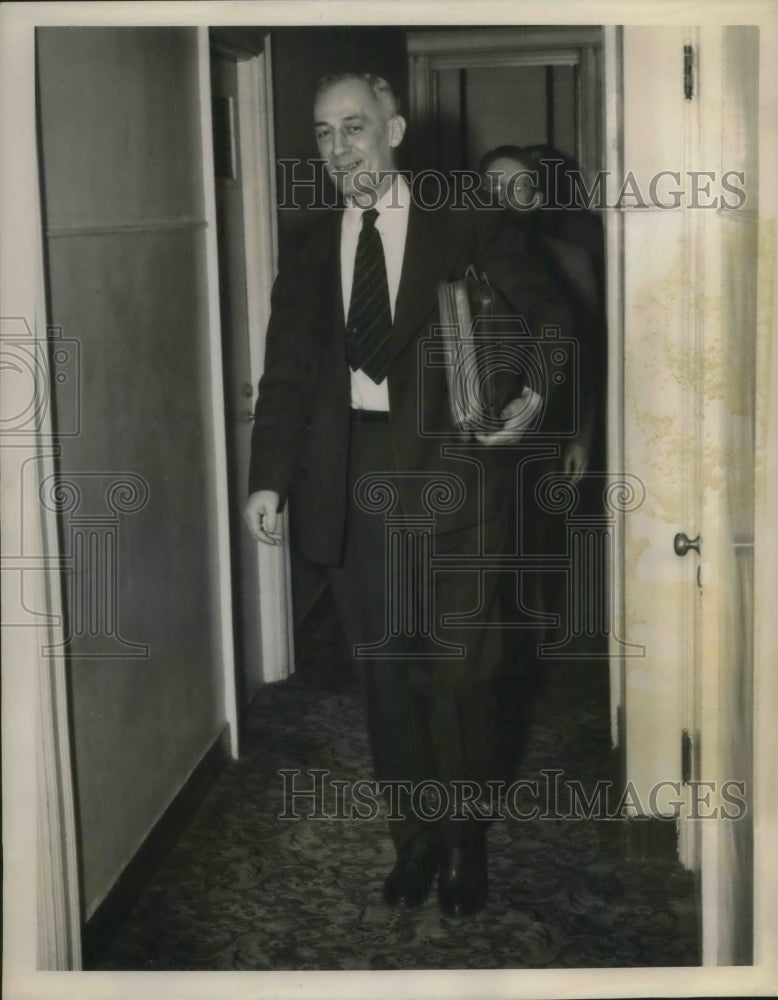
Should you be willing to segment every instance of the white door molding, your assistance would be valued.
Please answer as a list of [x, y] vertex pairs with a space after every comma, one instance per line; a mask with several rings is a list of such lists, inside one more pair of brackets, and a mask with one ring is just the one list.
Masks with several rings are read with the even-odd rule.
[[[603, 215], [606, 244], [607, 279], [606, 283], [607, 349], [607, 425], [606, 429], [607, 469], [612, 476], [625, 471], [624, 416], [624, 232], [622, 212], [609, 211]], [[604, 137], [603, 161], [606, 172], [607, 203], [612, 205], [623, 171], [623, 130], [622, 29], [618, 26], [603, 26]], [[624, 736], [625, 664], [616, 636], [626, 635], [624, 576], [623, 514], [618, 514], [618, 528], [616, 536], [622, 542], [614, 550], [611, 563], [612, 627], [609, 638], [611, 741], [614, 747], [623, 746]]]
[[214, 561], [218, 596], [215, 602], [219, 620], [220, 650], [220, 665], [222, 669], [225, 717], [230, 729], [230, 749], [233, 759], [239, 755], [239, 736], [233, 624], [227, 454], [218, 265], [217, 232], [212, 132], [209, 34], [207, 27], [199, 27], [197, 31], [202, 155], [203, 209], [206, 222], [205, 249], [208, 310], [208, 374], [210, 382], [211, 415], [211, 431], [208, 443], [212, 461], [210, 468], [216, 516]]
[[754, 850], [755, 883], [754, 890], [754, 963], [771, 971], [770, 986], [775, 989], [776, 943], [778, 939], [778, 869], [775, 846], [778, 841], [778, 783], [775, 776], [776, 724], [775, 714], [778, 703], [778, 684], [775, 603], [778, 592], [778, 353], [778, 311], [774, 290], [778, 289], [778, 185], [774, 169], [778, 158], [778, 130], [775, 126], [775, 75], [778, 64], [778, 29], [773, 18], [772, 30], [760, 29], [759, 93], [760, 97], [759, 164], [760, 187], [759, 198], [762, 231], [757, 273], [756, 406], [755, 462], [757, 473], [755, 490], [754, 565], [755, 606], [754, 611]]
[[[244, 219], [247, 308], [251, 383], [256, 387], [264, 368], [266, 332], [270, 316], [270, 298], [277, 265], [277, 237], [274, 135], [272, 96], [272, 72], [269, 36], [265, 36], [263, 50], [237, 62], [239, 131]], [[288, 516], [285, 510], [280, 520], [285, 544], [277, 547], [258, 545], [258, 559], [263, 681], [268, 682], [282, 680], [294, 672], [294, 621], [292, 599]]]
[[4, 950], [7, 969], [69, 971], [81, 968], [81, 911], [65, 658], [45, 651], [63, 649], [64, 632], [61, 571], [56, 514], [40, 501], [40, 485], [53, 471], [58, 448], [52, 435], [50, 372], [48, 354], [35, 114], [35, 35], [30, 28], [3, 39], [4, 86], [2, 116], [17, 151], [15, 161], [24, 178], [4, 169], [3, 200], [4, 209], [2, 287], [2, 427], [3, 589], [4, 806], [3, 837], [6, 872]]
[[[49, 505], [39, 504], [31, 542], [41, 558], [41, 568], [35, 575], [37, 595], [34, 607], [46, 607], [48, 614], [29, 636], [30, 652], [37, 662], [38, 700], [36, 715], [36, 829], [37, 964], [38, 970], [77, 970], [81, 968], [81, 924], [79, 878], [72, 763], [70, 749], [70, 720], [66, 681], [67, 662], [60, 650], [65, 649], [64, 621], [59, 560], [60, 555], [56, 515]], [[51, 411], [48, 405], [43, 413], [37, 445], [37, 460], [25, 464], [36, 473], [24, 486], [26, 493], [39, 497], [40, 484], [54, 474], [55, 448], [45, 446], [51, 439]], [[41, 220], [38, 213], [36, 238], [39, 266], [35, 326], [36, 351], [46, 353], [46, 325]]]

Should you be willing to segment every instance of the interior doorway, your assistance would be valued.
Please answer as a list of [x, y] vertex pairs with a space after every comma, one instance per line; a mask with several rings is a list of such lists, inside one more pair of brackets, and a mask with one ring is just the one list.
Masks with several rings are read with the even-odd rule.
[[[673, 39], [651, 35], [646, 28], [630, 28], [630, 59], [625, 61], [621, 28], [572, 27], [556, 29], [433, 29], [406, 32], [409, 108], [414, 166], [472, 167], [491, 142], [568, 141], [587, 181], [603, 169], [613, 171], [616, 185], [629, 168], [650, 172], [682, 163], [705, 169], [704, 148], [691, 145], [701, 128], [720, 136], [720, 107], [692, 121], [684, 92], [684, 32], [678, 28]], [[716, 696], [695, 674], [689, 634], [700, 622], [680, 609], [694, 603], [694, 580], [686, 579], [684, 599], [673, 602], [654, 577], [638, 577], [647, 558], [688, 576], [695, 556], [683, 564], [672, 551], [672, 534], [653, 537], [643, 555], [634, 548], [625, 553], [623, 534], [617, 542], [610, 565], [614, 635], [651, 648], [663, 665], [655, 668], [646, 660], [627, 663], [620, 648], [611, 653], [611, 705], [613, 741], [624, 753], [625, 778], [688, 782], [683, 729], [705, 724], [719, 747], [724, 746], [715, 728]], [[640, 323], [646, 324], [647, 271], [667, 265], [668, 232], [677, 226], [672, 238], [699, 254], [705, 238], [688, 215], [646, 211], [623, 205], [604, 213], [608, 255], [609, 376], [609, 471], [635, 471], [652, 490], [681, 481], [664, 466], [640, 465], [646, 455], [636, 446], [635, 423], [660, 380], [648, 385], [640, 378], [641, 365], [657, 365], [657, 344], [646, 327], [642, 362], [639, 350], [624, 363], [624, 351], [639, 346]], [[708, 926], [725, 931], [729, 919], [721, 905], [743, 867], [721, 867], [714, 836], [707, 849], [688, 836], [681, 844], [681, 859], [707, 878]], [[662, 363], [695, 342], [701, 323], [690, 306], [697, 287], [686, 258], [679, 257], [674, 280], [686, 298], [684, 308], [671, 313]], [[506, 98], [514, 88], [536, 97], [518, 102], [517, 133], [495, 131], [515, 105]], [[675, 410], [666, 394], [657, 413], [674, 433], [680, 428], [679, 413], [689, 416], [688, 400]], [[747, 76], [748, 60], [737, 53], [748, 45], [734, 36], [725, 40], [732, 54], [726, 71]], [[696, 502], [691, 488], [671, 515], [679, 532]], [[753, 706], [743, 674], [726, 674], [748, 713]], [[653, 437], [654, 459], [665, 462], [667, 435]], [[709, 939], [707, 962], [721, 961], [720, 940]], [[668, 98], [643, 99], [648, 79]], [[752, 135], [754, 104], [746, 99], [745, 128]], [[649, 623], [650, 642], [635, 624], [638, 610]], [[314, 142], [307, 131], [299, 153], [310, 158]], [[737, 543], [741, 569], [749, 554], [741, 533]], [[701, 720], [693, 699], [704, 689], [706, 706]], [[664, 611], [648, 612], [651, 599], [669, 599]], [[723, 848], [742, 860], [741, 844]], [[686, 448], [699, 448], [700, 439], [687, 437]], [[245, 38], [234, 43], [234, 52], [247, 47]], [[653, 233], [650, 254], [644, 250], [648, 233]], [[677, 857], [677, 841], [668, 840], [672, 854]], [[639, 527], [647, 506], [632, 521]], [[626, 337], [625, 309], [629, 316], [629, 341]], [[318, 56], [307, 70], [314, 77]], [[234, 381], [239, 393], [244, 380]]]
[[[606, 171], [608, 363], [608, 471], [626, 495], [635, 488], [634, 510], [618, 512], [616, 544], [608, 566], [612, 602], [610, 658], [612, 735], [621, 755], [623, 778], [638, 790], [641, 804], [632, 814], [654, 832], [631, 849], [677, 857], [697, 874], [705, 964], [751, 962], [753, 832], [749, 809], [737, 823], [690, 823], [694, 784], [734, 780], [750, 787], [753, 698], [750, 621], [753, 615], [754, 377], [758, 266], [756, 257], [759, 40], [756, 28], [527, 28], [504, 29], [424, 29], [408, 33], [410, 114], [416, 166], [474, 170], [487, 147], [504, 143], [566, 143], [588, 181]], [[746, 177], [748, 207], [734, 212], [703, 212], [688, 185], [697, 171], [719, 182], [727, 167]], [[672, 213], [656, 201], [620, 197], [628, 175], [645, 187], [670, 169], [688, 186]], [[652, 791], [665, 784], [681, 790], [672, 809], [647, 804]], [[737, 341], [720, 336], [722, 308]], [[716, 371], [732, 396], [722, 406]], [[732, 476], [728, 486], [712, 484], [723, 468]], [[673, 538], [692, 542], [687, 559]]]
[[257, 545], [246, 532], [241, 514], [247, 491], [251, 431], [257, 386], [263, 370], [265, 337], [277, 257], [277, 236], [271, 51], [269, 33], [259, 29], [215, 29], [211, 29], [211, 91], [214, 155], [214, 177], [218, 234], [221, 324], [222, 329], [231, 524], [232, 573], [236, 597], [232, 607], [236, 643], [236, 666], [241, 709], [244, 713], [264, 683], [285, 678], [294, 670], [290, 559], [287, 530], [285, 545], [274, 549]]
[[602, 29], [596, 26], [566, 27], [515, 26], [496, 29], [423, 29], [408, 32], [409, 114], [414, 161], [419, 168], [476, 169], [482, 155], [490, 148], [506, 144], [521, 146], [545, 144], [559, 149], [577, 161], [588, 181], [602, 165]]
[[[558, 420], [559, 434], [544, 445], [556, 452], [522, 464], [516, 475], [517, 497], [529, 512], [520, 525], [517, 553], [545, 557], [542, 571], [520, 572], [518, 603], [529, 602], [528, 614], [548, 621], [546, 632], [532, 630], [531, 644], [541, 643], [540, 664], [572, 658], [602, 664], [608, 659], [611, 558], [604, 548], [615, 544], [612, 522], [603, 500], [610, 484], [606, 458], [607, 390], [606, 256], [603, 205], [588, 193], [598, 190], [606, 155], [605, 138], [604, 31], [599, 25], [579, 26], [515, 26], [495, 28], [426, 28], [407, 32], [410, 143], [414, 169], [424, 171], [433, 168], [450, 177], [460, 171], [492, 170], [495, 162], [482, 159], [493, 150], [508, 147], [503, 158], [533, 172], [536, 191], [542, 195], [540, 211], [508, 213], [517, 232], [522, 231], [529, 251], [541, 257], [552, 280], [574, 306], [575, 326], [561, 335], [572, 339], [574, 355], [573, 422]], [[556, 485], [571, 492], [572, 504], [565, 516], [555, 516], [537, 495], [540, 488], [552, 488], [550, 476], [561, 476], [572, 447], [578, 443], [586, 453], [586, 470], [579, 480], [572, 476]], [[511, 600], [504, 614], [511, 640], [517, 634], [519, 650], [526, 648], [515, 600]], [[611, 701], [613, 743], [619, 743], [616, 709], [618, 690]], [[599, 552], [590, 559], [589, 541]], [[572, 565], [578, 551], [583, 558]]]

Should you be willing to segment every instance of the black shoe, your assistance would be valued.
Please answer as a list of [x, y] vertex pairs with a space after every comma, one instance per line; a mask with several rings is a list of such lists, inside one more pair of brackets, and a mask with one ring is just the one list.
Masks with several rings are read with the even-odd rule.
[[383, 900], [390, 906], [403, 905], [407, 907], [420, 907], [430, 894], [432, 883], [440, 862], [440, 852], [437, 845], [421, 837], [417, 837], [402, 847], [398, 853], [396, 864], [385, 880], [383, 888]]
[[437, 894], [440, 907], [444, 914], [451, 916], [467, 916], [481, 909], [484, 905], [487, 897], [488, 887], [486, 840], [485, 836], [479, 836], [454, 844], [446, 845], [443, 850], [443, 858], [439, 874]]

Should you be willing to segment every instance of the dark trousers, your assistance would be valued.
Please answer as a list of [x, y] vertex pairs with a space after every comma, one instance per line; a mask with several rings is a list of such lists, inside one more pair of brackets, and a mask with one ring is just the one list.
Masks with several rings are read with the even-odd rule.
[[[352, 422], [350, 497], [343, 564], [328, 572], [349, 648], [379, 643], [389, 635], [392, 621], [412, 621], [416, 627], [394, 635], [376, 657], [357, 653], [354, 657], [365, 695], [370, 747], [377, 781], [393, 783], [395, 820], [390, 812], [390, 829], [397, 848], [419, 834], [455, 840], [485, 829], [484, 821], [451, 819], [451, 811], [477, 788], [488, 789], [487, 782], [499, 779], [496, 702], [493, 682], [502, 660], [502, 634], [498, 627], [497, 574], [481, 569], [438, 569], [430, 576], [429, 587], [414, 595], [415, 585], [405, 577], [397, 585], [398, 563], [391, 560], [392, 572], [387, 572], [386, 514], [366, 512], [354, 497], [354, 486], [364, 475], [379, 473], [391, 491], [394, 471], [388, 422]], [[453, 557], [500, 553], [506, 537], [506, 521], [499, 518], [480, 526], [433, 537], [433, 554]], [[468, 624], [441, 624], [441, 614], [468, 614]], [[465, 654], [455, 657], [441, 655], [441, 643], [462, 646]], [[417, 582], [423, 576], [418, 552], [409, 566]], [[425, 634], [425, 616], [430, 616], [434, 634]], [[399, 782], [407, 783], [413, 791], [400, 791]], [[430, 798], [420, 795], [425, 784]], [[447, 802], [451, 809], [441, 816]]]

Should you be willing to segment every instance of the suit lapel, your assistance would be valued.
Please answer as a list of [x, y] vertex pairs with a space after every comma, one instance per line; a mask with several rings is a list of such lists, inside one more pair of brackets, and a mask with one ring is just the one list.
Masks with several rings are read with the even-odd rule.
[[340, 257], [340, 238], [342, 218], [342, 209], [336, 208], [331, 211], [310, 245], [311, 254], [306, 258], [306, 267], [311, 270], [312, 288], [315, 289], [317, 318], [322, 322], [313, 324], [322, 338], [318, 348], [318, 354], [337, 393], [346, 398], [350, 398], [345, 338], [345, 321], [343, 308]]
[[392, 334], [392, 361], [397, 356], [422, 325], [437, 305], [437, 286], [439, 282], [448, 279], [450, 267], [460, 250], [458, 241], [453, 240], [447, 212], [425, 211], [412, 203], [409, 212], [408, 226], [401, 278], [397, 296]]
[[335, 212], [329, 243], [331, 264], [330, 269], [330, 285], [334, 299], [332, 311], [333, 323], [331, 331], [333, 351], [334, 369], [338, 376], [334, 379], [339, 394], [345, 402], [350, 403], [351, 393], [346, 338], [346, 319], [343, 302], [341, 258], [341, 234], [343, 215], [343, 210], [339, 208]]
[[341, 232], [343, 216], [343, 210], [339, 208], [333, 212], [332, 227], [330, 231], [329, 244], [330, 259], [332, 264], [331, 279], [331, 285], [335, 299], [333, 313], [335, 334], [340, 340], [345, 342], [345, 328], [346, 320], [343, 304], [341, 264]]

